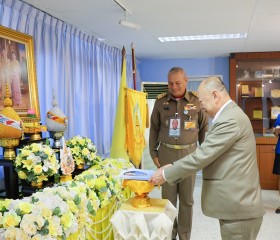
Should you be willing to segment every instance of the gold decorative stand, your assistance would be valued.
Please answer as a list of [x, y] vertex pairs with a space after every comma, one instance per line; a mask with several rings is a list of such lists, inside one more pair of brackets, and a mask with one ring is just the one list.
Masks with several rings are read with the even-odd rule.
[[60, 178], [60, 182], [65, 182], [73, 180], [72, 175], [61, 175]]
[[4, 149], [4, 159], [8, 160], [12, 160], [16, 158], [15, 148], [19, 145], [20, 141], [20, 139], [16, 138], [4, 138], [0, 139], [0, 147], [1, 145]]
[[34, 181], [32, 181], [31, 184], [32, 187], [41, 188], [43, 187], [43, 182], [38, 182], [38, 183]]
[[140, 208], [144, 208], [149, 207], [151, 206], [150, 199], [148, 196], [149, 192], [153, 190], [154, 186], [155, 185], [147, 181], [133, 180], [127, 180], [127, 179], [123, 181], [123, 187], [129, 187], [135, 194], [135, 195], [132, 201], [132, 205], [135, 207]]
[[77, 166], [76, 164], [76, 168], [80, 170], [84, 169], [84, 165], [86, 164], [78, 164]]

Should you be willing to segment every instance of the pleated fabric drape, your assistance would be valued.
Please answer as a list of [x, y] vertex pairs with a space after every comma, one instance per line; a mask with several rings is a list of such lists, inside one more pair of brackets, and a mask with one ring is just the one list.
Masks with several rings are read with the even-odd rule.
[[[69, 120], [68, 132], [65, 133], [65, 138], [67, 139], [76, 135], [84, 136], [92, 139], [97, 148], [99, 154], [104, 157], [109, 156], [118, 96], [121, 74], [121, 50], [110, 46], [99, 40], [95, 37], [87, 34], [73, 26], [55, 18], [19, 0], [0, 0], [0, 25], [4, 26], [29, 35], [33, 36], [35, 46], [35, 58], [39, 99], [42, 124], [45, 124], [46, 112], [52, 108], [52, 92], [54, 89], [58, 102], [59, 106], [64, 112]], [[127, 86], [133, 88], [132, 65], [132, 61], [131, 56], [127, 55]], [[137, 75], [137, 86], [141, 82], [139, 74]]]

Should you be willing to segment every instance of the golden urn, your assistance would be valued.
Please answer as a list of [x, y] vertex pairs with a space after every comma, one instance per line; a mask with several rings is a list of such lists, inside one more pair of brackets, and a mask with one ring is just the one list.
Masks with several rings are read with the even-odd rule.
[[14, 148], [16, 148], [19, 144], [23, 133], [22, 128], [22, 123], [20, 118], [13, 108], [12, 109], [13, 104], [8, 86], [7, 84], [6, 87], [6, 95], [4, 98], [4, 107], [0, 113], [0, 144], [4, 149], [4, 159], [11, 160], [15, 159], [16, 156]]
[[154, 184], [151, 183], [147, 181], [137, 180], [131, 180], [125, 179], [123, 182], [123, 187], [129, 187], [135, 194], [135, 195], [132, 201], [132, 205], [135, 207], [140, 208], [144, 208], [149, 207], [151, 206], [150, 199], [148, 196], [148, 195], [154, 188]]

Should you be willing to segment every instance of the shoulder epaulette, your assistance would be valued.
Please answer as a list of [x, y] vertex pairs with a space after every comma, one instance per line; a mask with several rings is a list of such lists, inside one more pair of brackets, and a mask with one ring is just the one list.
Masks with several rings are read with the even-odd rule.
[[197, 91], [191, 91], [191, 92], [194, 96], [198, 97], [198, 95]]
[[161, 99], [163, 97], [167, 95], [167, 92], [163, 93], [162, 93], [158, 95], [157, 94], [157, 99]]

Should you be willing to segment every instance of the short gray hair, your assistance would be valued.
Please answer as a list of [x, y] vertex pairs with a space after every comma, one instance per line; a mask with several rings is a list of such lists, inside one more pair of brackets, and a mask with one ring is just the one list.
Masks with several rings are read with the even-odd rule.
[[169, 76], [171, 74], [180, 72], [186, 77], [187, 77], [186, 73], [184, 69], [180, 67], [173, 67], [169, 70], [168, 75]]
[[224, 83], [221, 79], [221, 78], [215, 76], [213, 77], [209, 77], [203, 80], [202, 83], [204, 87], [205, 88], [211, 91], [215, 90], [220, 92], [227, 91]]

